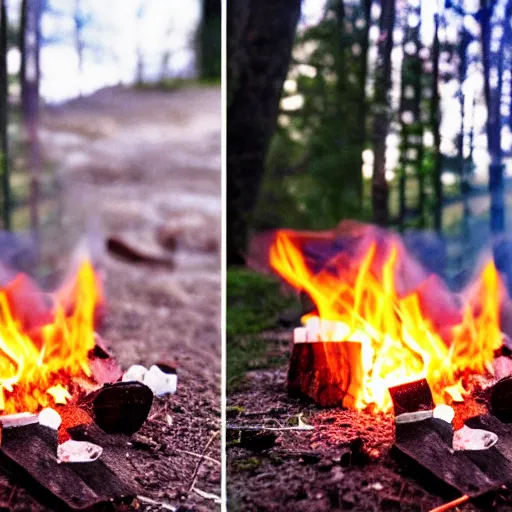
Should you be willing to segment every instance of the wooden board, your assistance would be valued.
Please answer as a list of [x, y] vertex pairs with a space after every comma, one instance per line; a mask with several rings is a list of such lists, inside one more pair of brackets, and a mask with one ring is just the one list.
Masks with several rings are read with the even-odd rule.
[[441, 420], [432, 418], [419, 422], [407, 424], [400, 424], [396, 426], [396, 449], [426, 469], [432, 474], [462, 494], [466, 494], [474, 498], [512, 482], [512, 429], [500, 423], [497, 419], [485, 416], [471, 419], [466, 423], [472, 428], [482, 428], [495, 432], [500, 438], [497, 444], [490, 449], [478, 451], [463, 451], [455, 452], [451, 450], [453, 434], [451, 425]]
[[24, 484], [27, 489], [33, 490], [30, 481], [34, 482], [48, 491], [69, 508], [76, 510], [82, 510], [123, 498], [129, 498], [134, 497], [135, 493], [131, 487], [119, 479], [116, 473], [105, 464], [101, 457], [97, 461], [85, 463], [57, 463], [57, 433], [51, 429], [38, 425], [30, 425], [24, 427], [4, 429], [0, 454], [0, 464], [10, 471], [16, 473], [24, 480]]

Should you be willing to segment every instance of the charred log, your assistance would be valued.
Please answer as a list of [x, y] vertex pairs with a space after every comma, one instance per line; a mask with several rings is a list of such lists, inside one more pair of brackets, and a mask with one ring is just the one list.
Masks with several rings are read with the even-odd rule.
[[62, 510], [64, 506], [74, 510], [84, 510], [103, 504], [110, 504], [113, 500], [132, 499], [135, 494], [132, 488], [120, 480], [115, 472], [106, 465], [101, 459], [83, 464], [59, 464], [56, 457], [57, 449], [57, 434], [51, 429], [38, 425], [28, 426], [4, 430], [0, 455], [0, 465], [12, 474], [40, 499], [53, 501], [57, 500], [59, 504], [52, 503], [55, 509]]

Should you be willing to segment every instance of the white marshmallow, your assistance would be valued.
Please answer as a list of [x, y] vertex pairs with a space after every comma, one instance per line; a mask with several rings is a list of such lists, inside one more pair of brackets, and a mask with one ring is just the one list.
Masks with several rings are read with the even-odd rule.
[[122, 382], [132, 382], [134, 381], [143, 382], [146, 375], [148, 371], [144, 366], [140, 365], [132, 365], [124, 374], [122, 377]]
[[48, 427], [57, 431], [62, 422], [62, 420], [58, 412], [51, 408], [44, 408], [39, 414], [39, 423], [44, 426]]
[[145, 375], [144, 378], [143, 383], [151, 389], [156, 396], [162, 396], [168, 394], [174, 394], [177, 389], [177, 374], [168, 374], [164, 372], [154, 364]]

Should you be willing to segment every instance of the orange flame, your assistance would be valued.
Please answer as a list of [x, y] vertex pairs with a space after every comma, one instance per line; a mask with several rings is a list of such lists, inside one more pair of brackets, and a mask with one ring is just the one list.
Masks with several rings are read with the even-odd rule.
[[74, 390], [73, 379], [77, 377], [90, 377], [88, 354], [94, 346], [94, 316], [96, 308], [102, 297], [101, 287], [90, 262], [84, 262], [75, 276], [73, 286], [73, 305], [65, 304], [62, 300], [57, 302], [51, 314], [51, 322], [45, 324], [37, 329], [28, 331], [16, 313], [8, 286], [0, 291], [0, 409], [1, 413], [35, 412], [43, 407], [52, 406], [58, 403], [65, 403], [71, 396]]
[[[375, 241], [370, 244], [361, 261], [348, 266], [346, 255], [338, 253], [318, 272], [312, 272], [300, 247], [308, 236], [283, 230], [277, 233], [269, 254], [270, 266], [292, 286], [308, 294], [317, 308], [314, 314], [304, 316], [302, 322], [317, 327], [325, 325], [316, 331], [318, 341], [359, 342], [362, 350], [355, 352], [360, 360], [349, 362], [352, 382], [356, 374], [358, 382], [355, 398], [347, 398], [343, 405], [363, 409], [371, 404], [378, 410], [388, 410], [392, 404], [387, 388], [423, 378], [427, 379], [437, 404], [446, 402], [448, 391], [452, 396], [464, 392], [461, 379], [470, 374], [482, 374], [494, 357], [494, 352], [503, 344], [499, 323], [499, 313], [504, 291], [497, 271], [492, 261], [486, 265], [479, 280], [473, 288], [457, 324], [450, 327], [448, 340], [436, 328], [433, 321], [423, 311], [420, 293], [417, 289], [401, 297], [396, 288], [396, 269], [399, 257], [399, 247], [393, 242], [384, 260]], [[320, 235], [311, 235], [310, 240], [326, 239]]]

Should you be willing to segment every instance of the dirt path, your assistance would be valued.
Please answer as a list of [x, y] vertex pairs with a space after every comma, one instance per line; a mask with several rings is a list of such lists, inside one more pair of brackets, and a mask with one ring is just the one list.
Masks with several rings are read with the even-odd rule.
[[[42, 144], [46, 159], [54, 163], [62, 189], [64, 202], [59, 234], [58, 251], [66, 250], [83, 234], [84, 226], [94, 226], [95, 247], [106, 273], [108, 312], [102, 334], [123, 366], [139, 363], [147, 365], [164, 360], [176, 360], [179, 378], [178, 393], [154, 405], [151, 421], [139, 432], [136, 445], [130, 452], [134, 476], [144, 496], [174, 505], [197, 506], [199, 510], [216, 510], [216, 502], [189, 491], [198, 458], [207, 442], [220, 429], [220, 309], [221, 291], [220, 268], [221, 205], [220, 192], [220, 88], [193, 88], [174, 92], [134, 91], [113, 88], [62, 106], [46, 109], [43, 122]], [[168, 254], [176, 261], [173, 269], [160, 265], [136, 264], [118, 260], [103, 250], [105, 235], [129, 234], [142, 248], [153, 247], [157, 229], [164, 225], [175, 232], [176, 249]], [[195, 486], [199, 489], [217, 496], [220, 492], [220, 442], [214, 441], [206, 454], [213, 459], [202, 463]]]

